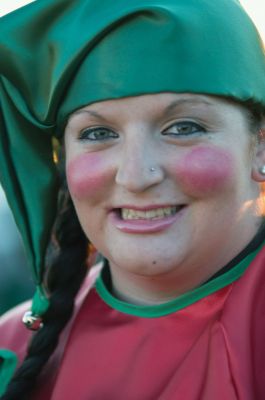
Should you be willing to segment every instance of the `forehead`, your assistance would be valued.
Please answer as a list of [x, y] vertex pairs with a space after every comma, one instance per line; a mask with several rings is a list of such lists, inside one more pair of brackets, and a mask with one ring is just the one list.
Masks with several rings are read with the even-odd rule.
[[229, 109], [232, 111], [233, 109], [245, 112], [244, 107], [232, 100], [220, 97], [201, 94], [183, 93], [170, 93], [167, 92], [163, 93], [149, 94], [102, 101], [90, 104], [75, 111], [70, 116], [70, 118], [87, 113], [96, 116], [102, 114], [107, 116], [117, 112], [121, 115], [121, 111], [128, 111], [133, 110], [140, 113], [141, 111], [153, 113], [155, 114], [158, 111], [162, 111], [170, 113], [173, 110], [204, 108], [224, 112]]

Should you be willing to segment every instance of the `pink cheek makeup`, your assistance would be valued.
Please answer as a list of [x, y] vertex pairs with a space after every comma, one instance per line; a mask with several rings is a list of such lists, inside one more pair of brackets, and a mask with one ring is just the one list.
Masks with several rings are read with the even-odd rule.
[[95, 195], [95, 193], [99, 192], [108, 185], [109, 179], [110, 181], [111, 170], [107, 164], [103, 156], [95, 153], [88, 153], [77, 157], [68, 163], [66, 170], [69, 189], [73, 196], [79, 199]]
[[233, 163], [231, 155], [227, 151], [207, 146], [208, 147], [201, 147], [191, 150], [183, 159], [179, 160], [175, 167], [175, 171], [178, 180], [182, 186], [184, 191], [188, 194], [196, 196], [203, 196], [222, 189], [228, 184], [233, 175]]

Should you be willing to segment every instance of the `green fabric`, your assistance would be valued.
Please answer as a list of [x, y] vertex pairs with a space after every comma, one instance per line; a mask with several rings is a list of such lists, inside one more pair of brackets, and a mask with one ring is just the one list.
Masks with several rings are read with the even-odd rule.
[[35, 292], [32, 304], [32, 311], [33, 315], [41, 316], [42, 315], [46, 312], [49, 306], [49, 302], [41, 285], [38, 285]]
[[230, 270], [218, 277], [206, 283], [201, 286], [186, 293], [169, 302], [163, 304], [148, 306], [140, 306], [124, 302], [114, 297], [108, 290], [102, 278], [102, 273], [98, 278], [95, 285], [97, 291], [101, 298], [111, 307], [121, 312], [131, 315], [148, 318], [161, 317], [178, 311], [221, 289], [235, 281], [241, 277], [264, 245], [264, 242], [258, 249], [248, 255], [240, 262]]
[[2, 349], [0, 349], [0, 396], [4, 394], [5, 390], [15, 371], [17, 364], [18, 360], [16, 354], [8, 350]]
[[[165, 91], [203, 93], [230, 96], [240, 100], [252, 100], [265, 106], [265, 57], [260, 38], [249, 18], [237, 0], [100, 0], [38, 0], [2, 18], [0, 30], [0, 178], [21, 233], [30, 259], [36, 284], [42, 284], [45, 253], [56, 211], [56, 198], [58, 186], [52, 155], [52, 136], [62, 137], [65, 119], [70, 112], [88, 103], [106, 99]], [[38, 292], [35, 301], [35, 311], [44, 311], [44, 307]]]

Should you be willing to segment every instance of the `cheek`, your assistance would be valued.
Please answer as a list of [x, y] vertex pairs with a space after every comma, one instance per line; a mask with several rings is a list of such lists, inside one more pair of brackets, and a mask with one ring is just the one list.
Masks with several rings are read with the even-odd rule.
[[106, 162], [103, 157], [97, 154], [93, 153], [89, 153], [77, 157], [73, 160], [68, 163], [66, 169], [67, 180], [70, 193], [76, 198], [81, 199], [85, 197], [95, 196], [95, 193], [100, 193], [107, 185], [109, 181], [111, 173], [109, 168]]
[[232, 180], [234, 169], [234, 165], [232, 157], [227, 151], [223, 150], [206, 147], [201, 147], [191, 151], [178, 161], [177, 165], [175, 165], [175, 173], [178, 180], [186, 193], [195, 196], [202, 196], [224, 189]]

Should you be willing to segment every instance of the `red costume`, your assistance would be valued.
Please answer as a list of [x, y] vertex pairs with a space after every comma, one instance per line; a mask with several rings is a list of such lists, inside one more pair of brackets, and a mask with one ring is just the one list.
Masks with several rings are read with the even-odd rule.
[[[78, 296], [75, 315], [62, 336], [58, 347], [42, 374], [33, 399], [44, 400], [110, 400], [173, 400], [177, 399], [194, 400], [263, 400], [265, 396], [265, 349], [264, 342], [265, 320], [265, 248], [263, 248], [250, 264], [240, 278], [193, 303], [194, 292], [187, 295], [191, 300], [191, 304], [174, 312], [167, 314], [168, 305], [145, 307], [135, 307], [111, 298], [101, 279], [93, 286], [99, 268], [92, 270]], [[24, 304], [2, 319], [0, 329], [0, 347], [8, 348], [16, 352], [20, 359], [23, 357], [30, 334], [21, 323], [20, 318], [26, 308]], [[236, 267], [215, 280], [222, 278], [228, 280], [235, 273]], [[159, 317], [143, 317], [135, 314], [151, 313], [166, 314]], [[128, 306], [130, 314], [117, 310], [120, 304], [124, 309]], [[178, 298], [174, 307], [179, 308]], [[114, 308], [105, 302], [113, 302]]]

